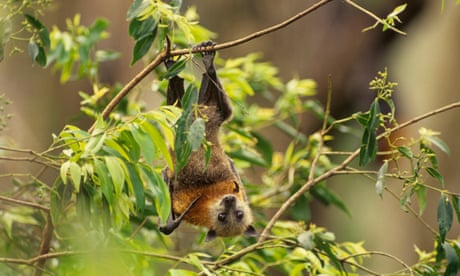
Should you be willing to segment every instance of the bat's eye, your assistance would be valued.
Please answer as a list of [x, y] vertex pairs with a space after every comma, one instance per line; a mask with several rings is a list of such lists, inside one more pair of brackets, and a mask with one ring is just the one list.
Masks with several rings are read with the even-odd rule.
[[227, 215], [224, 213], [219, 213], [217, 218], [219, 218], [217, 219], [221, 222], [224, 222], [226, 219]]
[[239, 210], [235, 212], [235, 215], [238, 220], [242, 220], [244, 216], [244, 212], [240, 210]]

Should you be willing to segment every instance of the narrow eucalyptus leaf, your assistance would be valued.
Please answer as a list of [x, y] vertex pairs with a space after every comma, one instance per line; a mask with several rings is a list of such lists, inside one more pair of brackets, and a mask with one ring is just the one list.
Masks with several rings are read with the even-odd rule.
[[434, 178], [440, 183], [443, 188], [444, 186], [444, 180], [442, 176], [437, 169], [436, 169], [432, 167], [427, 167], [425, 170]]
[[460, 224], [460, 197], [455, 195], [452, 195], [451, 198], [454, 210], [456, 214], [458, 224], [459, 222]]
[[400, 146], [398, 147], [397, 148], [398, 152], [402, 154], [404, 156], [409, 159], [412, 159], [413, 157], [413, 155], [411, 149], [405, 146]]
[[444, 275], [449, 275], [447, 276], [454, 275], [458, 275], [459, 265], [459, 258], [456, 251], [449, 243], [445, 242], [442, 245], [442, 246], [444, 250], [445, 257], [447, 261], [447, 266], [444, 272]]
[[384, 162], [380, 168], [377, 174], [376, 189], [376, 191], [380, 198], [383, 198], [383, 194], [385, 186], [385, 174], [387, 173], [388, 167], [388, 162]]
[[24, 14], [24, 16], [29, 24], [31, 24], [35, 29], [39, 30], [43, 28], [44, 26], [40, 21], [33, 16], [29, 14]]
[[447, 234], [448, 232], [451, 228], [453, 220], [453, 213], [452, 206], [448, 198], [443, 195], [442, 195], [438, 203], [437, 212], [437, 220], [440, 236], [441, 241], [444, 242]]

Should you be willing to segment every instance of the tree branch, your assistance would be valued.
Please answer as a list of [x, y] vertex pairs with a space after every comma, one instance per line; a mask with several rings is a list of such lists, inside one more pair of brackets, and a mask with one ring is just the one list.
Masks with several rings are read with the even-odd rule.
[[[219, 50], [236, 46], [247, 42], [254, 39], [273, 32], [283, 28], [312, 12], [333, 0], [321, 0], [308, 8], [280, 23], [248, 35], [242, 38], [208, 47], [193, 48], [187, 49], [175, 50], [171, 51], [167, 49], [157, 55], [154, 60], [125, 85], [119, 93], [111, 101], [105, 108], [102, 113], [102, 118], [107, 119], [110, 114], [126, 95], [143, 79], [167, 58], [169, 57], [189, 54], [201, 52], [212, 49], [215, 50]], [[89, 132], [93, 131], [95, 127], [95, 123], [89, 128]]]
[[49, 213], [50, 211], [51, 210], [47, 207], [36, 203], [30, 202], [25, 201], [7, 197], [0, 195], [0, 200], [6, 201], [9, 202], [16, 204], [30, 207], [42, 210]]

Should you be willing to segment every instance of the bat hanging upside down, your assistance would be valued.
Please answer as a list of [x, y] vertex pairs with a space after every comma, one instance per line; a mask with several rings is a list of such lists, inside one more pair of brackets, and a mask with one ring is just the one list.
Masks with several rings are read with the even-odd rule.
[[[252, 226], [253, 218], [246, 194], [241, 180], [231, 160], [224, 152], [219, 142], [218, 137], [220, 126], [232, 116], [232, 109], [229, 100], [218, 79], [214, 65], [215, 50], [202, 52], [202, 59], [205, 69], [202, 79], [198, 101], [200, 112], [195, 112], [206, 120], [206, 128], [205, 132], [206, 138], [211, 144], [211, 156], [207, 165], [205, 158], [205, 151], [202, 147], [191, 154], [188, 164], [177, 173], [168, 168], [163, 171], [164, 180], [168, 185], [171, 197], [171, 213], [165, 225], [158, 228], [165, 234], [170, 234], [178, 227], [182, 220], [198, 226], [204, 226], [209, 229], [206, 240], [211, 240], [217, 236], [226, 237], [244, 234], [251, 236], [256, 236], [256, 229]], [[167, 93], [167, 104], [181, 106], [181, 100], [184, 94], [184, 79], [174, 75], [169, 81]], [[200, 44], [196, 47], [204, 47], [215, 46], [213, 42], [209, 41]], [[165, 62], [167, 68], [171, 68], [174, 62], [171, 58]]]

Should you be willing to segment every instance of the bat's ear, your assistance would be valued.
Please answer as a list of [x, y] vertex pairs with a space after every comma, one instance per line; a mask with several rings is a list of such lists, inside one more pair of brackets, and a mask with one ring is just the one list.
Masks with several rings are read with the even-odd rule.
[[208, 242], [214, 240], [217, 236], [217, 235], [215, 230], [209, 230], [206, 236], [206, 237], [205, 241]]
[[253, 225], [249, 225], [246, 229], [244, 233], [245, 235], [246, 236], [255, 237], [257, 236], [257, 232]]

